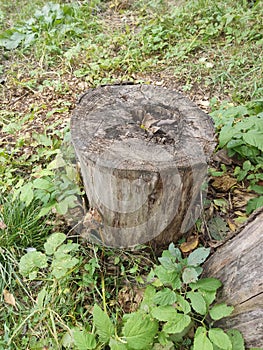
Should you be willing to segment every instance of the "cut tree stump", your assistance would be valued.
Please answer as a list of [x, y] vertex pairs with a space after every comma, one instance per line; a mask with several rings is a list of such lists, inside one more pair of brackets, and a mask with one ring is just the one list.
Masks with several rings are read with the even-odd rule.
[[188, 99], [175, 91], [148, 85], [112, 85], [89, 90], [80, 99], [71, 119], [71, 132], [73, 145], [80, 163], [83, 180], [90, 206], [96, 209], [102, 219], [102, 224], [96, 234], [105, 245], [115, 247], [130, 247], [150, 241], [152, 246], [161, 247], [176, 241], [190, 230], [200, 213], [202, 187], [207, 171], [207, 161], [214, 148], [214, 128], [210, 117]]
[[204, 269], [203, 276], [219, 278], [223, 282], [223, 287], [219, 296], [218, 302], [223, 301], [230, 305], [236, 306], [233, 313], [230, 317], [218, 321], [217, 325], [225, 329], [233, 328], [241, 331], [245, 339], [247, 347], [263, 347], [263, 253], [263, 208], [260, 208], [252, 217], [246, 226], [231, 239], [222, 245], [207, 261], [204, 265]]

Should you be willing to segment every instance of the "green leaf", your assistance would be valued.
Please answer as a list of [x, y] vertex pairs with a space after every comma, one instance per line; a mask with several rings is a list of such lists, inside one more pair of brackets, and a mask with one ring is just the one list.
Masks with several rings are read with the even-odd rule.
[[42, 178], [38, 178], [34, 180], [33, 183], [34, 188], [38, 189], [42, 189], [48, 191], [49, 193], [52, 188], [53, 190], [53, 184], [52, 182]]
[[31, 280], [32, 279], [36, 277], [36, 272], [37, 272], [39, 268], [44, 268], [48, 266], [47, 263], [47, 259], [46, 255], [40, 252], [34, 251], [30, 251], [32, 252], [29, 252], [20, 259], [19, 266], [19, 272], [24, 276], [29, 276]]
[[177, 308], [178, 310], [184, 312], [182, 313], [187, 314], [191, 311], [191, 307], [188, 301], [182, 296], [178, 294], [177, 297]]
[[221, 281], [215, 278], [203, 278], [196, 282], [197, 283], [190, 284], [190, 288], [191, 286], [192, 290], [201, 289], [207, 291], [218, 291], [216, 290], [222, 286], [222, 285]]
[[209, 339], [217, 346], [221, 349], [226, 350], [232, 350], [232, 345], [231, 341], [229, 337], [222, 329], [218, 328], [213, 328], [208, 331], [208, 333]]
[[263, 152], [263, 141], [262, 132], [253, 129], [243, 134], [243, 138], [246, 143], [248, 143], [248, 144], [256, 147]]
[[183, 332], [185, 328], [187, 328], [191, 322], [191, 317], [188, 315], [177, 313], [177, 314], [173, 321], [169, 321], [164, 325], [163, 330], [165, 332], [169, 334], [177, 334]]
[[149, 309], [153, 306], [155, 306], [153, 300], [156, 293], [156, 292], [155, 288], [151, 285], [148, 285], [145, 290], [144, 294], [143, 299], [140, 305], [140, 309], [145, 310], [143, 311], [149, 312]]
[[111, 350], [126, 350], [127, 348], [126, 344], [120, 342], [112, 338], [111, 337], [109, 344]]
[[168, 288], [165, 288], [158, 292], [157, 292], [153, 299], [154, 303], [158, 304], [162, 306], [167, 305], [171, 305], [175, 302], [177, 297], [175, 292]]
[[239, 331], [235, 329], [230, 329], [232, 330], [228, 330], [227, 333], [231, 341], [232, 345], [232, 349], [235, 350], [245, 350], [244, 340], [242, 335]]
[[170, 243], [169, 247], [168, 248], [169, 253], [174, 257], [177, 259], [175, 260], [181, 261], [182, 259], [182, 257], [180, 249], [176, 248], [175, 247], [174, 243]]
[[206, 329], [203, 327], [198, 327], [195, 333], [193, 350], [213, 350], [213, 346], [211, 342], [208, 338]]
[[148, 348], [152, 343], [155, 336], [158, 330], [158, 322], [152, 319], [147, 315], [143, 314], [139, 312], [136, 312], [129, 318], [125, 324], [123, 329], [123, 333], [126, 339], [129, 348], [140, 350], [144, 350]]
[[177, 313], [176, 309], [172, 306], [159, 306], [152, 309], [151, 314], [153, 317], [160, 321], [171, 321], [176, 317]]
[[44, 245], [45, 251], [47, 255], [53, 255], [57, 249], [66, 239], [66, 235], [63, 233], [57, 232], [48, 237], [46, 242]]
[[34, 195], [34, 193], [32, 187], [32, 183], [29, 183], [21, 187], [20, 192], [20, 200], [24, 202], [25, 202], [26, 206], [30, 206], [28, 205], [33, 201]]
[[200, 294], [201, 293], [205, 300], [207, 305], [207, 307], [213, 303], [213, 302], [216, 298], [216, 291], [207, 291], [200, 289], [199, 290]]
[[52, 270], [51, 273], [55, 278], [59, 279], [63, 277], [67, 274], [69, 270], [76, 266], [78, 264], [79, 260], [78, 258], [72, 257], [68, 254], [61, 253], [57, 254], [57, 252], [56, 252], [53, 260], [51, 266]]
[[82, 350], [95, 349], [97, 345], [95, 337], [95, 335], [84, 330], [83, 331], [79, 330], [74, 330], [73, 335], [74, 340], [74, 344], [76, 345], [78, 350]]
[[189, 255], [187, 259], [187, 262], [189, 266], [197, 266], [203, 263], [209, 255], [210, 253], [210, 248], [206, 248], [203, 247], [199, 248], [198, 248]]
[[172, 289], [180, 289], [181, 285], [181, 282], [180, 277], [176, 271], [170, 271], [166, 270], [163, 266], [156, 266], [154, 270], [155, 273], [160, 280], [164, 285], [170, 285], [174, 288]]
[[213, 306], [209, 311], [209, 313], [212, 319], [215, 320], [219, 320], [225, 317], [228, 317], [233, 312], [234, 308], [233, 306], [228, 306], [224, 303], [223, 303]]
[[205, 315], [207, 311], [207, 306], [205, 300], [201, 294], [202, 293], [196, 292], [194, 292], [192, 291], [187, 293], [187, 298], [189, 298], [191, 302], [191, 305], [194, 310], [201, 315]]
[[249, 200], [247, 206], [246, 210], [247, 214], [249, 214], [253, 211], [263, 206], [263, 196], [258, 196], [260, 197], [254, 198]]
[[192, 282], [196, 282], [198, 279], [198, 274], [196, 270], [194, 269], [196, 268], [189, 267], [185, 269], [184, 270], [182, 276], [183, 282], [186, 284], [188, 284]]
[[108, 315], [103, 311], [102, 311], [100, 307], [96, 304], [94, 307], [93, 312], [93, 319], [99, 338], [102, 343], [108, 343], [112, 335], [114, 335], [114, 327]]

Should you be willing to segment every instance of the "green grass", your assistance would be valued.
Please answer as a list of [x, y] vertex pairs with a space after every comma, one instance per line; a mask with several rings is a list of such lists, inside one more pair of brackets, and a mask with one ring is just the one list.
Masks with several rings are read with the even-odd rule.
[[[88, 88], [119, 80], [152, 81], [162, 81], [169, 86], [177, 88], [197, 100], [216, 100], [219, 119], [225, 105], [220, 110], [220, 103], [225, 99], [235, 105], [263, 99], [262, 26], [263, 9], [260, 1], [214, 1], [210, 0], [186, 1], [139, 0], [89, 1], [55, 1], [51, 4], [41, 0], [23, 1], [0, 0], [0, 51], [1, 57], [0, 74], [4, 81], [1, 87], [2, 108], [0, 115], [2, 146], [0, 153], [0, 183], [2, 195], [0, 206], [0, 220], [7, 226], [0, 231], [0, 326], [0, 349], [42, 349], [46, 346], [55, 349], [61, 349], [63, 344], [69, 344], [66, 348], [74, 349], [66, 335], [69, 328], [84, 329], [92, 316], [92, 309], [95, 303], [105, 307], [113, 320], [118, 321], [135, 301], [127, 291], [128, 287], [136, 295], [151, 267], [154, 258], [143, 250], [128, 252], [103, 249], [90, 245], [81, 245], [75, 256], [79, 263], [60, 281], [53, 278], [47, 268], [42, 269], [36, 281], [23, 277], [19, 271], [19, 262], [28, 247], [34, 247], [43, 252], [46, 239], [51, 230], [59, 230], [60, 217], [39, 218], [40, 211], [52, 201], [54, 192], [47, 194], [30, 184], [41, 186], [40, 178], [55, 184], [57, 173], [47, 167], [60, 151], [70, 115], [78, 95]], [[57, 182], [60, 193], [77, 195], [76, 185], [72, 185], [76, 169], [72, 165], [63, 167], [63, 181]], [[259, 167], [255, 164], [229, 169], [243, 180], [247, 178], [254, 189], [261, 177], [257, 173]], [[16, 307], [4, 302], [3, 290], [8, 290], [16, 299]], [[25, 189], [22, 196], [28, 203], [20, 202], [19, 189]], [[75, 242], [78, 237], [68, 237]], [[186, 344], [182, 349], [189, 349]]]

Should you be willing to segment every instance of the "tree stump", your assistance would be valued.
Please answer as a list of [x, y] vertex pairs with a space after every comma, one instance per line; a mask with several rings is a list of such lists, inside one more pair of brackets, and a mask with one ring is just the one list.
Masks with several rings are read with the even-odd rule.
[[176, 241], [190, 230], [200, 213], [202, 187], [207, 171], [207, 161], [214, 148], [214, 128], [210, 117], [187, 98], [174, 91], [163, 88], [146, 85], [112, 85], [89, 90], [80, 99], [71, 119], [71, 132], [73, 145], [80, 163], [83, 180], [90, 206], [96, 208], [101, 217], [103, 225], [99, 231], [100, 240], [107, 246], [118, 247], [130, 247], [150, 241], [153, 246], [165, 246], [172, 241]]
[[233, 314], [217, 323], [221, 327], [226, 329], [233, 328], [240, 330], [244, 336], [247, 347], [263, 347], [263, 285], [262, 260], [263, 254], [262, 250], [263, 242], [263, 207], [252, 217], [252, 221], [247, 224], [239, 233], [220, 247], [204, 265], [204, 276], [214, 277], [218, 278], [222, 281], [223, 285], [220, 297], [218, 301], [224, 301], [229, 304], [235, 306]]

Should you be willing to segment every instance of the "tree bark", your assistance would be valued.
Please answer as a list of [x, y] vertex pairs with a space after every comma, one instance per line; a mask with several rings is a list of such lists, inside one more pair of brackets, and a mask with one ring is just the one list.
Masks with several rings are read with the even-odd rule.
[[145, 85], [113, 85], [90, 90], [81, 97], [79, 103], [72, 116], [71, 123], [72, 140], [81, 168], [85, 188], [91, 207], [96, 208], [102, 219], [103, 227], [99, 232], [100, 240], [107, 246], [130, 247], [150, 241], [154, 247], [164, 247], [172, 241], [176, 241], [190, 230], [199, 215], [201, 204], [201, 187], [206, 176], [207, 162], [214, 148], [214, 128], [210, 117], [189, 100], [176, 92], [163, 88]]
[[229, 317], [219, 321], [217, 324], [225, 329], [234, 328], [240, 330], [243, 334], [247, 347], [263, 347], [263, 283], [262, 262], [263, 253], [262, 249], [263, 245], [263, 207], [255, 213], [249, 223], [231, 239], [222, 245], [207, 261], [204, 265], [204, 276], [215, 277], [221, 279], [223, 286], [218, 302], [223, 301], [236, 307], [233, 314]]

